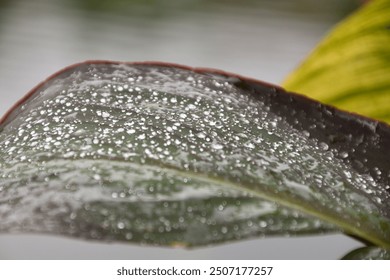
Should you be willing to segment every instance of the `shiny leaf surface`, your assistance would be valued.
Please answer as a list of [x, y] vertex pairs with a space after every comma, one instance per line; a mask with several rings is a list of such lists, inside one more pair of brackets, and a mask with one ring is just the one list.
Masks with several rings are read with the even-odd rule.
[[390, 130], [387, 125], [345, 113], [283, 90], [277, 87], [219, 71], [153, 63], [133, 64], [102, 62], [89, 62], [64, 69], [40, 85], [6, 115], [2, 121], [0, 139], [0, 200], [1, 230], [57, 233], [94, 239], [131, 241], [141, 243], [178, 246], [194, 246], [264, 235], [326, 232], [340, 228], [349, 233], [383, 246], [390, 244], [389, 181], [389, 159]]
[[345, 256], [344, 255], [343, 260], [390, 260], [390, 251], [382, 248], [374, 247], [364, 247], [355, 250], [349, 253]]

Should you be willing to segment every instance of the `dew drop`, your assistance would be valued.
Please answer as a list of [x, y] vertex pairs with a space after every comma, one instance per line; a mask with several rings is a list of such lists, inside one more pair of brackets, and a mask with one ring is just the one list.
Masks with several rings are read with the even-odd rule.
[[196, 109], [196, 106], [192, 104], [189, 104], [187, 107], [188, 110], [192, 110]]
[[344, 159], [348, 157], [349, 156], [347, 152], [341, 152], [340, 151], [339, 156]]
[[123, 222], [118, 222], [117, 224], [117, 228], [120, 229], [124, 229], [125, 227], [125, 223]]
[[326, 143], [322, 142], [320, 142], [319, 145], [320, 149], [326, 151], [330, 148], [329, 147]]
[[256, 146], [252, 143], [245, 143], [244, 146], [250, 149], [254, 149], [255, 147]]
[[204, 139], [206, 137], [205, 133], [201, 132], [200, 132], [196, 134], [197, 137], [201, 139]]
[[223, 149], [223, 145], [217, 143], [213, 143], [211, 146], [212, 148], [216, 150], [220, 150]]
[[267, 222], [265, 221], [260, 221], [259, 224], [260, 227], [263, 228], [267, 227]]

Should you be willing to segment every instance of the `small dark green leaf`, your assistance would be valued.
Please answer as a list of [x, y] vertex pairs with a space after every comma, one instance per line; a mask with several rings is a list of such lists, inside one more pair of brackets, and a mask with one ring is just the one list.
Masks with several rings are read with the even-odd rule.
[[342, 112], [297, 95], [287, 93], [278, 87], [217, 71], [158, 64], [133, 64], [93, 62], [67, 68], [40, 85], [6, 115], [1, 124], [0, 143], [0, 226], [2, 231], [21, 231], [58, 233], [95, 239], [114, 240], [128, 240], [141, 243], [192, 246], [262, 235], [325, 232], [336, 229], [334, 224], [345, 231], [382, 246], [390, 245], [389, 164], [390, 129], [387, 125]]
[[374, 247], [364, 247], [355, 250], [347, 254], [347, 255], [342, 258], [344, 260], [390, 260], [390, 251], [382, 248]]

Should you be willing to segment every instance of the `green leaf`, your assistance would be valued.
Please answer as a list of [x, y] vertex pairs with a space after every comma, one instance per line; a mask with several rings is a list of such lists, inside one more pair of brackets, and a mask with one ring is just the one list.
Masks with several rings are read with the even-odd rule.
[[374, 247], [364, 247], [355, 250], [347, 254], [347, 255], [342, 258], [344, 260], [390, 260], [390, 251], [382, 248]]
[[[105, 160], [93, 159], [74, 162], [55, 160], [44, 165], [30, 166], [17, 165], [18, 170], [16, 174], [7, 175], [29, 183], [22, 187], [12, 183], [8, 184], [8, 194], [17, 187], [19, 192], [30, 192], [29, 197], [11, 195], [5, 197], [12, 200], [12, 207], [8, 210], [1, 222], [3, 231], [36, 232], [57, 233], [85, 238], [136, 242], [142, 244], [165, 245], [185, 247], [223, 242], [257, 236], [289, 234], [293, 235], [334, 231], [334, 227], [278, 205], [252, 196], [246, 193], [229, 189], [225, 184], [190, 174], [183, 174], [167, 168]], [[37, 172], [36, 178], [31, 179], [31, 169]]]
[[390, 0], [373, 0], [357, 12], [338, 25], [297, 69], [288, 76], [282, 85], [288, 90], [298, 92], [328, 104], [347, 110], [375, 118], [390, 123]]
[[131, 64], [104, 62], [89, 62], [64, 69], [34, 89], [3, 118], [0, 128], [0, 229], [4, 231], [57, 233], [93, 239], [118, 240], [164, 245], [194, 246], [258, 236], [278, 234], [289, 235], [333, 231], [337, 228], [381, 246], [390, 246], [389, 165], [390, 128], [385, 124], [341, 112], [301, 96], [288, 93], [278, 87], [219, 71], [160, 64]]

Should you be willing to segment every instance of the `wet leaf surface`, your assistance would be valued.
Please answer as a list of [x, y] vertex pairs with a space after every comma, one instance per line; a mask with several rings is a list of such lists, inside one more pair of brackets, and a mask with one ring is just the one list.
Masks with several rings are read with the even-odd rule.
[[390, 260], [390, 251], [382, 248], [374, 247], [364, 247], [355, 250], [349, 253], [345, 256], [344, 255], [343, 260]]
[[194, 246], [258, 236], [278, 234], [288, 235], [334, 231], [338, 228], [382, 246], [390, 246], [389, 163], [390, 130], [387, 125], [345, 113], [293, 94], [289, 94], [277, 87], [213, 70], [191, 69], [173, 65], [90, 62], [65, 69], [37, 87], [2, 120], [0, 139], [0, 227], [5, 232], [38, 232], [57, 233], [94, 239], [131, 241], [141, 243], [180, 246]]

